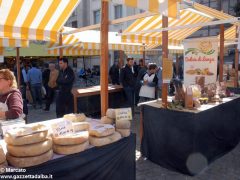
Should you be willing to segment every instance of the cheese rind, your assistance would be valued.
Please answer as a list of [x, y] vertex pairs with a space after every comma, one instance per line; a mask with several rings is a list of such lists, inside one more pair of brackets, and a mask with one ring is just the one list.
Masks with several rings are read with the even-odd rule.
[[16, 146], [10, 145], [8, 143], [7, 147], [8, 153], [12, 155], [12, 156], [19, 157], [31, 157], [40, 155], [52, 149], [52, 140], [53, 139], [49, 138], [46, 140], [38, 143], [25, 145], [20, 146]]
[[6, 156], [2, 148], [2, 146], [0, 146], [0, 164], [4, 163], [6, 160]]
[[88, 122], [74, 122], [73, 124], [74, 132], [85, 131], [89, 131], [90, 125]]
[[90, 136], [89, 139], [90, 144], [94, 146], [103, 146], [109, 144], [110, 144], [119, 140], [120, 138], [121, 140], [121, 136], [119, 132], [115, 132], [114, 134], [104, 137], [96, 137]]
[[130, 129], [116, 129], [116, 131], [120, 133], [122, 137], [128, 137], [130, 134]]
[[50, 150], [46, 152], [45, 153], [38, 156], [30, 157], [15, 157], [11, 155], [8, 152], [6, 156], [7, 158], [7, 160], [12, 166], [21, 168], [34, 166], [37, 165], [41, 164], [48, 161], [52, 158], [53, 154], [53, 152], [54, 151]]
[[106, 116], [105, 116], [101, 118], [100, 122], [103, 124], [113, 124], [114, 123], [114, 119], [112, 119]]
[[91, 136], [102, 137], [108, 136], [114, 133], [115, 131], [115, 130], [114, 126], [113, 126], [109, 124], [97, 124], [99, 125], [92, 126], [89, 131], [89, 135]]
[[83, 132], [79, 132], [72, 135], [65, 136], [53, 137], [53, 143], [59, 145], [74, 145], [83, 143], [87, 141], [89, 137], [89, 132], [87, 131], [81, 131]]
[[117, 121], [116, 122], [116, 128], [119, 129], [130, 129], [131, 125], [131, 122], [129, 121], [123, 120], [119, 120]]
[[79, 114], [75, 114], [71, 113], [73, 114], [67, 114], [63, 116], [64, 119], [71, 120], [73, 122], [81, 122], [86, 120], [86, 118], [85, 114], [81, 113]]
[[24, 136], [15, 137], [10, 135], [11, 134], [6, 133], [4, 137], [5, 142], [8, 144], [17, 146], [31, 144], [37, 143], [42, 141], [46, 140], [47, 134], [48, 136], [48, 131], [46, 130], [47, 131], [39, 132], [32, 134]]
[[112, 119], [116, 119], [115, 109], [107, 109], [106, 116]]
[[71, 145], [58, 145], [54, 144], [53, 147], [53, 151], [58, 154], [66, 155], [78, 153], [83, 151], [88, 148], [89, 144], [89, 141], [87, 141], [81, 144]]

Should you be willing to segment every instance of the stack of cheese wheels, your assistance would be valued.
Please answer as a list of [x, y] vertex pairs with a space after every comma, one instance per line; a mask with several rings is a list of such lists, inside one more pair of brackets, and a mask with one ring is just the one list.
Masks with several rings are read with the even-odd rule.
[[89, 133], [90, 135], [89, 140], [91, 145], [96, 146], [101, 146], [105, 145], [118, 141], [121, 137], [121, 135], [117, 132], [115, 130], [114, 126], [113, 126], [109, 124], [98, 124], [90, 127]]
[[120, 133], [122, 137], [128, 137], [130, 134], [131, 122], [127, 120], [116, 120], [116, 131]]
[[27, 126], [15, 129], [16, 130], [9, 131], [6, 133], [4, 138], [6, 143], [7, 143], [7, 160], [12, 166], [24, 168], [22, 167], [28, 167], [38, 165], [43, 163], [51, 159], [53, 155], [52, 146], [52, 139], [48, 137], [48, 129], [43, 125], [37, 125], [33, 126]]
[[2, 146], [0, 146], [0, 173], [4, 173], [4, 169], [8, 166], [8, 163], [7, 163], [5, 154], [2, 148]]
[[67, 114], [63, 116], [63, 118], [69, 120], [73, 122], [81, 122], [86, 120], [86, 118], [85, 114], [81, 113], [79, 114], [75, 114], [71, 113], [73, 114]]
[[[67, 155], [76, 153], [81, 152], [88, 148], [89, 144], [89, 140], [88, 142], [89, 136], [89, 132], [87, 131], [79, 131], [72, 134], [66, 135], [64, 136], [52, 137], [53, 139], [53, 151], [58, 154], [60, 154]], [[79, 126], [78, 127], [79, 129]]]
[[116, 117], [115, 112], [115, 110], [113, 109], [107, 109], [106, 116], [102, 117], [100, 121], [102, 124], [114, 124], [115, 122]]

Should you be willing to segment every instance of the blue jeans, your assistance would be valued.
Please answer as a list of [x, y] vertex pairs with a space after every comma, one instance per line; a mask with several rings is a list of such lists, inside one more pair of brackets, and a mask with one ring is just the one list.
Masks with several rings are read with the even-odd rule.
[[32, 85], [31, 86], [31, 90], [33, 101], [33, 105], [36, 106], [37, 102], [37, 98], [39, 101], [39, 105], [42, 106], [42, 88], [41, 84], [34, 84]]

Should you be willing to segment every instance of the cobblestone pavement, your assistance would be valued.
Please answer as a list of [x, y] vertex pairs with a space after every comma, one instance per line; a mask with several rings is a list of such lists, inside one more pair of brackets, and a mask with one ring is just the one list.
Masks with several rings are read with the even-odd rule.
[[[140, 148], [139, 133], [139, 113], [136, 113], [134, 120], [132, 122], [132, 132], [135, 132], [137, 135], [136, 159], [136, 176], [137, 180], [240, 180], [240, 144], [232, 151], [221, 158], [217, 160], [213, 163], [205, 170], [200, 174], [194, 177], [184, 175], [168, 170], [157, 165], [148, 160], [144, 160], [140, 155], [139, 146]], [[28, 123], [41, 121], [56, 118], [55, 111], [55, 105], [52, 105], [50, 112], [45, 112], [39, 109], [35, 110], [30, 107], [29, 108]]]

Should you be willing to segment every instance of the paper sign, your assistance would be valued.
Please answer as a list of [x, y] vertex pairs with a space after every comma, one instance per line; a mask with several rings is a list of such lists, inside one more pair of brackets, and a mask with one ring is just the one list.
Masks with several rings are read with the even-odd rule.
[[0, 54], [0, 63], [4, 63], [4, 56], [1, 56]]
[[69, 135], [74, 133], [74, 129], [71, 121], [67, 120], [65, 120], [52, 124], [52, 128], [53, 136], [57, 137], [60, 136], [64, 136]]
[[173, 61], [167, 58], [163, 58], [163, 64], [162, 75], [163, 83], [170, 83], [171, 80], [173, 75], [173, 66], [172, 68]]
[[115, 109], [116, 119], [117, 120], [132, 120], [132, 112], [131, 108], [122, 108], [120, 109]]

